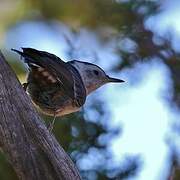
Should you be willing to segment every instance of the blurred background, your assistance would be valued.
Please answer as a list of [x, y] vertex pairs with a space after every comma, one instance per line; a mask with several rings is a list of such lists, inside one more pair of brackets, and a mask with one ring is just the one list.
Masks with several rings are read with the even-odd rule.
[[[55, 124], [54, 133], [60, 143], [76, 164], [81, 174], [83, 180], [119, 180], [123, 179], [134, 180], [180, 180], [180, 174], [180, 80], [180, 21], [179, 0], [84, 0], [0, 0], [0, 48], [22, 83], [25, 82], [27, 68], [21, 61], [19, 56], [9, 49], [13, 48], [30, 47], [50, 52], [66, 61], [75, 59], [94, 63], [102, 67], [108, 74], [127, 81], [121, 84], [107, 84], [89, 96], [83, 109], [79, 112], [58, 119]], [[0, 154], [0, 180], [17, 180], [15, 173], [3, 154]], [[53, 119], [42, 115], [46, 123]]]

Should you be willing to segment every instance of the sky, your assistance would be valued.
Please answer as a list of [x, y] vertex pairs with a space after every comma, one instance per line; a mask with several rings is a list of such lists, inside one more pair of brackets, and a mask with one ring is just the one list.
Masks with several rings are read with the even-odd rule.
[[[171, 117], [173, 114], [167, 104], [163, 98], [163, 94], [166, 95], [169, 90], [169, 80], [170, 82], [169, 72], [166, 66], [161, 62], [156, 59], [151, 61], [150, 63], [138, 64], [135, 68], [131, 70], [134, 74], [138, 72], [134, 69], [148, 69], [148, 71], [140, 72], [140, 74], [143, 73], [142, 79], [134, 86], [126, 85], [130, 87], [119, 88], [119, 91], [115, 91], [115, 87], [107, 87], [107, 89], [114, 88], [113, 94], [115, 95], [114, 101], [111, 100], [111, 95], [107, 92], [108, 102], [111, 109], [113, 109], [113, 116], [112, 121], [118, 126], [119, 121], [123, 125], [124, 131], [122, 134], [121, 138], [114, 139], [111, 143], [112, 150], [114, 151], [115, 157], [120, 159], [126, 154], [141, 154], [143, 158], [143, 170], [139, 172], [137, 177], [131, 179], [144, 180], [144, 179], [151, 180], [159, 180], [158, 175], [160, 175], [160, 168], [164, 163], [166, 158], [168, 158], [168, 151], [167, 146], [165, 142], [166, 135]], [[131, 81], [132, 76], [127, 78], [127, 83]]]
[[[107, 106], [110, 110], [111, 114], [111, 122], [109, 125], [113, 127], [123, 127], [123, 133], [116, 137], [116, 138], [109, 142], [109, 150], [113, 152], [115, 161], [121, 162], [124, 155], [129, 154], [140, 154], [143, 158], [141, 170], [136, 176], [129, 180], [160, 180], [167, 176], [165, 169], [168, 169], [168, 159], [169, 151], [166, 142], [167, 134], [169, 131], [169, 126], [173, 119], [179, 117], [179, 112], [175, 112], [165, 99], [171, 99], [173, 92], [173, 83], [171, 80], [171, 75], [165, 64], [160, 59], [153, 59], [145, 63], [138, 63], [133, 67], [124, 69], [123, 71], [118, 74], [113, 75], [126, 81], [124, 84], [116, 85], [111, 84], [101, 88], [95, 93], [99, 94], [103, 94], [103, 98], [105, 98]], [[56, 54], [66, 61], [69, 59], [67, 54], [69, 45], [64, 37], [64, 33], [72, 42], [75, 38], [69, 29], [64, 24], [55, 24], [53, 28], [61, 30], [61, 35], [57, 37], [55, 34], [53, 29], [51, 29], [42, 23], [32, 22], [26, 22], [9, 31], [6, 37], [7, 45], [11, 39], [11, 47], [6, 48], [32, 47], [50, 52]], [[74, 49], [80, 49], [81, 52], [71, 55], [74, 57], [91, 62], [96, 62], [107, 71], [117, 64], [119, 59], [113, 51], [113, 41], [102, 47], [94, 33], [86, 29], [82, 29], [76, 41], [76, 45], [72, 45]], [[147, 19], [145, 23], [147, 28], [151, 29], [155, 34], [164, 37], [172, 36], [172, 46], [178, 51], [180, 50], [180, 46], [177, 42], [180, 37], [180, 23], [178, 20], [180, 13], [179, 9], [180, 5], [180, 1], [176, 0], [172, 1], [164, 0], [161, 6], [161, 12], [158, 14]], [[96, 52], [97, 54], [98, 62], [94, 61], [92, 52]], [[92, 156], [87, 156], [82, 159], [82, 163], [87, 162], [86, 160]], [[112, 62], [110, 67], [104, 59], [107, 58]], [[82, 45], [86, 42], [94, 45], [86, 47]], [[139, 77], [134, 80], [134, 76]], [[91, 150], [90, 154], [94, 152]], [[16, 39], [12, 38], [16, 36]], [[90, 101], [91, 96], [88, 100]]]

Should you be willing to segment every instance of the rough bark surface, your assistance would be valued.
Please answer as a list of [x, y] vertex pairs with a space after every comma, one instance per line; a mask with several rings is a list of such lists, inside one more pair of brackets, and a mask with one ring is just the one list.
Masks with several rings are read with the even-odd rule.
[[77, 169], [69, 157], [58, 143], [54, 136], [48, 131], [45, 125], [34, 108], [29, 97], [24, 91], [15, 74], [10, 67], [0, 51], [0, 146], [2, 150], [6, 155], [9, 161], [13, 167], [19, 179], [26, 180], [70, 180], [79, 180], [81, 179]]

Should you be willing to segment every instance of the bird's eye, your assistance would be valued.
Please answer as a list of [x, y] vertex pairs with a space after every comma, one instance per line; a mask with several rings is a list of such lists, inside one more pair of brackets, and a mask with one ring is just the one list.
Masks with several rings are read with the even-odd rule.
[[93, 70], [93, 72], [95, 75], [99, 75], [99, 72], [97, 70]]

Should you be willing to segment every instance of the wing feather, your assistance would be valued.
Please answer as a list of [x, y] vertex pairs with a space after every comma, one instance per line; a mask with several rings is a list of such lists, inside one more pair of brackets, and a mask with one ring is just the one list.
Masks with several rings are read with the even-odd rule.
[[85, 103], [86, 97], [86, 92], [84, 84], [78, 72], [73, 66], [68, 63], [66, 63], [63, 61], [58, 57], [57, 56], [44, 51], [39, 51], [35, 49], [31, 48], [22, 48], [23, 52], [13, 49], [12, 50], [20, 54], [24, 59], [25, 63], [27, 63], [30, 68], [33, 67], [42, 67], [44, 68], [55, 77], [60, 85], [64, 90], [65, 93], [71, 98], [72, 98], [75, 104], [80, 107], [81, 106]]

